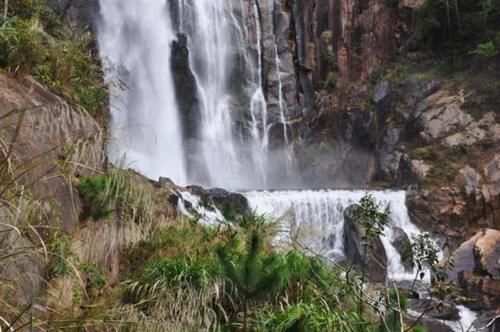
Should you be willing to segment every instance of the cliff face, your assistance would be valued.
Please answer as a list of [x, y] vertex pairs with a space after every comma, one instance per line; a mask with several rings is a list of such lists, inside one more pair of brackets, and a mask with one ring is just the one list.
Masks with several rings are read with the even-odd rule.
[[316, 90], [322, 89], [329, 76], [336, 72], [340, 84], [354, 84], [367, 79], [373, 70], [388, 64], [394, 57], [401, 46], [407, 33], [407, 27], [403, 13], [411, 10], [407, 8], [387, 7], [383, 1], [361, 0], [320, 0], [314, 1], [297, 0], [288, 2], [293, 15], [292, 27], [293, 31], [292, 40], [299, 65], [310, 71], [310, 79], [312, 87]]

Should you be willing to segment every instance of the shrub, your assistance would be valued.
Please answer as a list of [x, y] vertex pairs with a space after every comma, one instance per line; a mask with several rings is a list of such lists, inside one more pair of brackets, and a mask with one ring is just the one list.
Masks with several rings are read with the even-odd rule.
[[80, 266], [80, 270], [85, 273], [87, 281], [86, 287], [88, 292], [93, 289], [102, 290], [105, 286], [107, 281], [106, 277], [100, 268], [94, 264], [90, 263], [85, 263]]
[[471, 54], [476, 55], [481, 57], [490, 58], [495, 56], [499, 53], [494, 43], [490, 41], [491, 42], [482, 43], [477, 45], [477, 47], [473, 50], [468, 53]]
[[73, 272], [69, 262], [69, 258], [73, 255], [71, 248], [71, 241], [70, 237], [61, 230], [57, 229], [51, 239], [47, 244], [47, 250], [51, 255], [51, 259], [47, 268], [49, 278], [60, 276], [64, 276], [68, 275]]
[[84, 218], [90, 216], [96, 220], [102, 219], [108, 217], [111, 213], [109, 201], [107, 194], [107, 189], [109, 185], [109, 177], [100, 176], [95, 178], [83, 177], [79, 178], [77, 188], [84, 201]]

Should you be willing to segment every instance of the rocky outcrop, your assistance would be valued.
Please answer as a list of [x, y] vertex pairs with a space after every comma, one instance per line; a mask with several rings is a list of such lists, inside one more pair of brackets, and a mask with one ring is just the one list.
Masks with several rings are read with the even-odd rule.
[[479, 232], [461, 245], [458, 249], [454, 251], [451, 257], [453, 265], [447, 272], [448, 279], [462, 286], [468, 296], [476, 299], [475, 305], [484, 309], [492, 309], [498, 307], [500, 303], [500, 231], [491, 229], [487, 229]]
[[[6, 149], [14, 169], [13, 176], [18, 178], [21, 184], [30, 190], [34, 199], [44, 202], [48, 221], [55, 227], [62, 223], [65, 229], [70, 229], [78, 224], [81, 205], [72, 183], [74, 175], [88, 175], [103, 169], [105, 164], [105, 158], [102, 133], [96, 121], [84, 110], [71, 106], [29, 77], [15, 79], [0, 74], [0, 115], [3, 127], [2, 137], [7, 143]], [[50, 204], [55, 199], [59, 204]]]
[[[24, 307], [42, 302], [40, 292], [46, 285], [44, 280], [48, 271], [48, 264], [53, 255], [51, 251], [58, 250], [49, 247], [55, 233], [74, 234], [80, 224], [79, 217], [82, 205], [78, 193], [74, 188], [77, 176], [88, 176], [100, 173], [104, 170], [106, 160], [103, 148], [103, 136], [97, 123], [86, 111], [75, 106], [71, 106], [30, 77], [13, 77], [0, 74], [0, 158], [2, 166], [0, 188], [2, 200], [0, 204], [0, 250], [3, 254], [1, 277], [3, 281], [1, 287], [8, 303]], [[35, 309], [34, 316], [39, 314]], [[44, 248], [40, 252], [37, 248]], [[70, 300], [72, 293], [68, 293]]]
[[412, 245], [411, 241], [408, 236], [404, 230], [398, 227], [395, 227], [392, 229], [393, 233], [392, 240], [392, 244], [400, 254], [403, 265], [406, 271], [413, 271], [413, 252]]
[[347, 260], [351, 262], [356, 266], [366, 272], [370, 281], [383, 283], [386, 281], [387, 271], [387, 258], [384, 247], [379, 237], [373, 240], [373, 242], [365, 246], [362, 241], [364, 235], [357, 224], [356, 219], [356, 210], [360, 207], [357, 205], [352, 205], [344, 210], [344, 230], [343, 239], [344, 249]]
[[48, 0], [47, 4], [63, 17], [63, 19], [74, 31], [80, 31], [88, 29], [92, 31], [96, 31], [96, 24], [99, 17], [99, 0]]
[[205, 189], [201, 187], [197, 186], [188, 186], [187, 189], [193, 194], [200, 197], [202, 200], [210, 202], [212, 204], [220, 210], [223, 211], [227, 210], [229, 208], [234, 209], [236, 213], [243, 215], [251, 212], [248, 201], [245, 196], [238, 193], [230, 192], [220, 188], [209, 189]]
[[[332, 0], [309, 1], [305, 0], [296, 0], [290, 2], [292, 14], [292, 41], [298, 68], [299, 84], [302, 89], [306, 93], [312, 89], [319, 90], [323, 88], [327, 82], [332, 80], [344, 85], [366, 80], [373, 71], [388, 63], [395, 55], [398, 49], [404, 44], [410, 29], [406, 19], [407, 8], [387, 5], [382, 1], [362, 0], [352, 0], [348, 1]], [[415, 7], [417, 4], [411, 3], [408, 7]]]

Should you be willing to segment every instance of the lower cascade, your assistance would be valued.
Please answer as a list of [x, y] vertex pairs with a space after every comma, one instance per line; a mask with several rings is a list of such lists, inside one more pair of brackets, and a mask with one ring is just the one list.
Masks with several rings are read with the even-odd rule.
[[265, 214], [271, 217], [278, 218], [283, 226], [284, 241], [290, 242], [293, 236], [303, 246], [315, 253], [336, 261], [342, 260], [345, 256], [345, 249], [343, 244], [344, 226], [344, 211], [348, 207], [359, 202], [362, 197], [368, 194], [372, 196], [384, 206], [389, 205], [390, 209], [390, 222], [381, 238], [388, 259], [387, 264], [388, 278], [395, 280], [412, 279], [416, 275], [410, 271], [406, 273], [400, 254], [392, 244], [394, 226], [404, 230], [410, 239], [414, 239], [421, 232], [410, 220], [405, 203], [406, 195], [404, 191], [318, 190], [299, 190], [297, 191], [254, 191], [245, 193], [251, 208], [260, 214]]

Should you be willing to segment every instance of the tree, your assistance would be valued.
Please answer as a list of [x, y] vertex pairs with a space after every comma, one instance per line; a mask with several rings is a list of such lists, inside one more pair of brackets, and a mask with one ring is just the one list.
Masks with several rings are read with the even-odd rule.
[[242, 306], [243, 314], [243, 325], [244, 331], [247, 331], [248, 306], [253, 301], [269, 298], [274, 296], [286, 286], [288, 279], [286, 265], [281, 256], [274, 254], [266, 254], [263, 249], [263, 244], [262, 237], [257, 230], [253, 230], [247, 239], [245, 247], [242, 251], [238, 250], [238, 241], [235, 237], [228, 245], [218, 247], [216, 252], [220, 263], [220, 271], [223, 277], [229, 281], [235, 291], [232, 293], [239, 299]]

